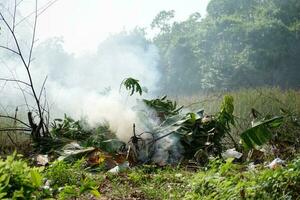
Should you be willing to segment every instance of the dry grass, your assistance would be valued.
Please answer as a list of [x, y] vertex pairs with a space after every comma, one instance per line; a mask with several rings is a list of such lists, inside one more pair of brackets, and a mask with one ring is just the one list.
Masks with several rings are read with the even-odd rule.
[[[24, 150], [29, 146], [31, 142], [28, 133], [26, 133], [19, 131], [0, 131], [0, 155], [5, 155], [10, 153], [17, 149], [20, 152]], [[12, 128], [16, 126], [21, 126], [10, 119], [0, 118], [0, 129], [5, 128]], [[9, 115], [12, 116], [14, 115]]]
[[286, 110], [296, 116], [300, 117], [300, 91], [296, 90], [283, 90], [279, 88], [258, 88], [256, 89], [242, 89], [237, 91], [229, 92], [217, 93], [201, 95], [197, 95], [186, 97], [178, 97], [174, 98], [180, 105], [184, 105], [186, 109], [197, 110], [203, 108], [208, 115], [213, 114], [219, 111], [220, 105], [224, 95], [232, 95], [234, 98], [234, 103], [235, 109], [234, 114], [236, 117], [237, 127], [232, 129], [233, 133], [236, 137], [244, 130], [245, 130], [251, 126], [251, 108], [253, 108], [260, 112], [263, 116], [268, 115], [281, 115], [280, 109]]
[[218, 111], [219, 107], [224, 95], [232, 95], [235, 100], [235, 115], [241, 117], [248, 117], [250, 113], [250, 109], [254, 108], [259, 111], [263, 114], [278, 114], [281, 108], [300, 114], [300, 91], [292, 90], [282, 90], [278, 88], [260, 88], [256, 89], [244, 89], [232, 92], [215, 93], [213, 94], [197, 95], [186, 97], [178, 97], [174, 98], [181, 105], [185, 105], [186, 108], [194, 109], [203, 108], [208, 114], [212, 114]]

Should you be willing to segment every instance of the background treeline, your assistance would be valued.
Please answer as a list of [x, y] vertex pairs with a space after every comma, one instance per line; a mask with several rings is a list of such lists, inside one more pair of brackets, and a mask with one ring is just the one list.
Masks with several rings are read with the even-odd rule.
[[207, 15], [204, 19], [197, 13], [192, 14], [187, 20], [179, 23], [171, 21], [174, 16], [174, 11], [162, 12], [153, 20], [152, 27], [159, 29], [159, 32], [153, 41], [159, 48], [161, 56], [161, 69], [163, 73], [163, 82], [164, 90], [174, 93], [190, 93], [204, 89], [233, 89], [243, 87], [266, 86], [280, 86], [284, 88], [298, 88], [300, 83], [300, 1], [298, 0], [218, 0], [212, 0], [207, 7]]
[[[187, 20], [179, 22], [174, 21], [175, 11], [162, 11], [153, 20], [151, 27], [156, 34], [151, 41], [158, 47], [160, 56], [159, 69], [162, 74], [160, 81], [163, 93], [174, 94], [190, 94], [206, 90], [229, 90], [244, 87], [279, 86], [283, 88], [299, 88], [300, 82], [300, 0], [211, 0], [207, 8], [207, 16], [201, 17], [199, 13], [192, 13]], [[146, 33], [137, 29], [131, 33], [127, 37], [138, 36], [140, 42], [144, 43], [146, 48], [150, 42], [142, 39]], [[113, 37], [122, 37], [116, 35]]]

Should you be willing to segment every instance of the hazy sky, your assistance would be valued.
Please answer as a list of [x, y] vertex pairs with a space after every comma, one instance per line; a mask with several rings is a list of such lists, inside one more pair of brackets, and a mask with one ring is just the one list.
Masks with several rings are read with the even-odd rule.
[[42, 41], [49, 37], [58, 36], [63, 36], [65, 43], [65, 47], [67, 51], [79, 54], [95, 50], [100, 41], [104, 40], [109, 34], [119, 32], [123, 30], [129, 30], [137, 26], [145, 27], [149, 25], [158, 12], [162, 10], [176, 10], [176, 19], [181, 20], [185, 20], [192, 12], [199, 12], [203, 15], [205, 15], [205, 10], [209, 0], [60, 0], [51, 7], [39, 18], [38, 31], [38, 36], [41, 42]]

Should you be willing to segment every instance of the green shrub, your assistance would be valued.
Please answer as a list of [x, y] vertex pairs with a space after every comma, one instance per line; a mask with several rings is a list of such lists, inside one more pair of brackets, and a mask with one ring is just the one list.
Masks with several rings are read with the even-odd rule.
[[70, 117], [65, 114], [64, 117], [64, 119], [56, 119], [52, 122], [51, 127], [51, 134], [56, 137], [62, 137], [74, 140], [82, 140], [89, 136], [91, 133], [91, 132], [84, 129], [85, 128], [82, 127], [87, 126], [87, 122], [84, 120], [77, 120], [77, 121]]
[[72, 185], [73, 186], [67, 186], [62, 189], [58, 196], [58, 199], [62, 200], [73, 199], [77, 197], [78, 197], [78, 188], [76, 186]]
[[0, 159], [0, 199], [39, 199], [42, 195], [42, 191], [41, 187], [43, 183], [42, 181], [43, 177], [41, 173], [43, 169], [34, 167], [33, 168], [29, 167], [25, 161], [17, 158], [17, 154], [15, 152], [13, 155], [9, 156], [4, 160]]
[[196, 174], [192, 182], [192, 191], [185, 194], [185, 199], [208, 199], [206, 200], [215, 199], [300, 199], [300, 195], [299, 191], [300, 187], [300, 158], [294, 161], [286, 167], [280, 167], [276, 169], [261, 168], [260, 170], [252, 170], [244, 171], [244, 166], [235, 164], [233, 164], [232, 159], [222, 164], [218, 161], [214, 161], [218, 164], [212, 164], [213, 167], [206, 171], [201, 171]]
[[83, 167], [84, 165], [84, 159], [79, 160], [73, 164], [62, 161], [56, 161], [46, 170], [45, 175], [51, 182], [51, 186], [54, 190], [54, 194], [58, 194], [58, 199], [72, 199], [73, 197], [77, 197], [87, 192], [91, 193], [95, 196], [100, 196], [100, 195], [97, 189], [97, 184], [90, 174], [85, 171]]
[[266, 196], [272, 199], [300, 199], [300, 159], [296, 159], [290, 164], [285, 168], [279, 168], [276, 170], [270, 170], [270, 169], [262, 171], [259, 174], [257, 181], [259, 184], [259, 189], [255, 195], [256, 199], [257, 198]]
[[121, 146], [125, 145], [124, 143], [117, 139], [115, 133], [111, 131], [108, 123], [103, 123], [92, 130], [90, 136], [88, 137], [83, 141], [82, 140], [82, 145], [88, 147], [92, 146], [95, 147], [100, 148], [100, 149], [105, 151], [111, 153], [117, 152], [121, 147]]
[[86, 173], [83, 168], [83, 164], [84, 160], [79, 160], [74, 164], [69, 163], [62, 161], [56, 161], [46, 170], [45, 175], [47, 179], [51, 180], [51, 185], [58, 188], [67, 185], [79, 185], [81, 180], [86, 177]]
[[[96, 197], [99, 197], [100, 195], [100, 194], [97, 189], [97, 183], [90, 180], [86, 179], [81, 182], [81, 186], [79, 187], [75, 185], [67, 186], [63, 187], [59, 194], [58, 193], [58, 198], [59, 200], [76, 199], [76, 198], [83, 199], [83, 194], [84, 196], [85, 192], [89, 192]], [[88, 199], [90, 199], [89, 197]]]

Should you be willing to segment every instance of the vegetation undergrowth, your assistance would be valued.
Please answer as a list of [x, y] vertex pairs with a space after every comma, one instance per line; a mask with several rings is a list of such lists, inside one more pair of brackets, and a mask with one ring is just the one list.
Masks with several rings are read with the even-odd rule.
[[10, 156], [8, 156], [5, 160], [1, 159], [0, 162], [0, 199], [39, 199], [43, 197], [42, 187], [42, 176], [41, 171], [42, 173], [43, 168], [31, 167], [24, 161], [22, 159], [18, 159], [18, 155], [15, 153]]
[[[298, 101], [290, 102], [289, 99], [293, 97], [297, 99], [298, 95], [297, 91], [289, 91], [281, 94], [279, 89], [265, 89], [263, 95], [256, 90], [251, 92], [228, 93], [223, 99], [220, 110], [215, 111], [213, 115], [204, 115], [203, 111], [196, 113], [191, 112], [186, 115], [180, 115], [180, 109], [171, 101], [162, 98], [162, 100], [171, 105], [170, 109], [176, 111], [170, 115], [174, 120], [177, 116], [180, 122], [175, 124], [180, 126], [177, 132], [182, 134], [183, 141], [190, 141], [188, 148], [192, 151], [188, 159], [194, 159], [197, 163], [194, 169], [187, 159], [176, 167], [172, 166], [140, 165], [118, 173], [108, 172], [104, 166], [107, 154], [97, 157], [92, 157], [96, 162], [92, 164], [98, 169], [93, 171], [87, 164], [86, 158], [70, 162], [57, 160], [44, 167], [31, 167], [27, 162], [15, 153], [0, 162], [0, 189], [2, 198], [15, 199], [96, 199], [101, 197], [115, 199], [299, 199], [300, 169], [297, 142], [299, 138], [299, 108]], [[83, 147], [95, 147], [101, 151], [113, 153], [122, 145], [109, 129], [109, 124], [103, 124], [96, 128], [90, 129], [82, 120], [77, 121], [68, 116], [61, 120], [55, 120], [51, 130], [52, 135], [57, 139], [64, 138], [68, 141], [77, 140]], [[243, 154], [243, 158], [223, 160], [220, 155], [226, 148], [223, 136], [229, 137], [235, 131], [232, 140], [243, 142], [236, 145]], [[218, 145], [220, 150], [213, 154], [207, 154], [203, 157], [203, 152], [202, 145]], [[277, 157], [285, 159], [286, 163], [271, 169], [267, 164]], [[160, 112], [160, 98], [149, 103]], [[264, 158], [256, 156], [252, 157], [253, 151], [267, 152]], [[249, 123], [249, 127], [239, 126], [242, 119]], [[267, 103], [257, 109], [255, 102]], [[249, 108], [248, 112], [241, 112], [241, 107]], [[211, 101], [211, 105], [216, 105], [221, 102], [215, 102]], [[163, 115], [162, 120], [169, 116]], [[252, 143], [247, 143], [248, 138]], [[256, 95], [257, 99], [250, 95]], [[285, 107], [285, 102], [289, 103]]]
[[53, 163], [48, 167], [30, 167], [21, 155], [14, 153], [6, 158], [5, 160], [0, 160], [0, 199], [63, 199], [61, 200], [82, 197], [84, 200], [84, 195], [89, 194], [99, 198], [98, 186], [97, 182], [100, 178], [100, 176], [96, 176], [94, 177], [82, 168], [84, 165], [82, 159], [73, 164], [69, 164], [63, 161], [57, 161]]
[[82, 160], [72, 164], [61, 161], [57, 161], [53, 163], [48, 167], [30, 167], [26, 163], [19, 155], [13, 154], [12, 156], [8, 156], [6, 160], [1, 160], [0, 169], [0, 186], [2, 199], [96, 199], [100, 196], [113, 199], [300, 199], [299, 189], [300, 179], [300, 157], [298, 156], [284, 166], [279, 166], [275, 168], [271, 169], [264, 164], [257, 165], [252, 169], [248, 163], [238, 163], [231, 159], [224, 161], [217, 159], [211, 159], [206, 167], [202, 167], [195, 171], [188, 170], [183, 166], [174, 167], [168, 166], [162, 168], [157, 166], [147, 165], [136, 167], [118, 174], [111, 173], [104, 171], [92, 174], [84, 169], [84, 164]]
[[300, 165], [300, 161], [297, 157], [285, 167], [279, 167], [275, 169], [269, 169], [262, 165], [257, 167], [256, 169], [246, 170], [244, 165], [234, 164], [232, 159], [227, 160], [225, 163], [215, 165], [210, 169], [196, 173], [192, 181], [192, 190], [186, 193], [185, 198], [188, 199], [300, 199], [299, 188], [300, 179], [299, 177], [300, 173], [299, 169]]

